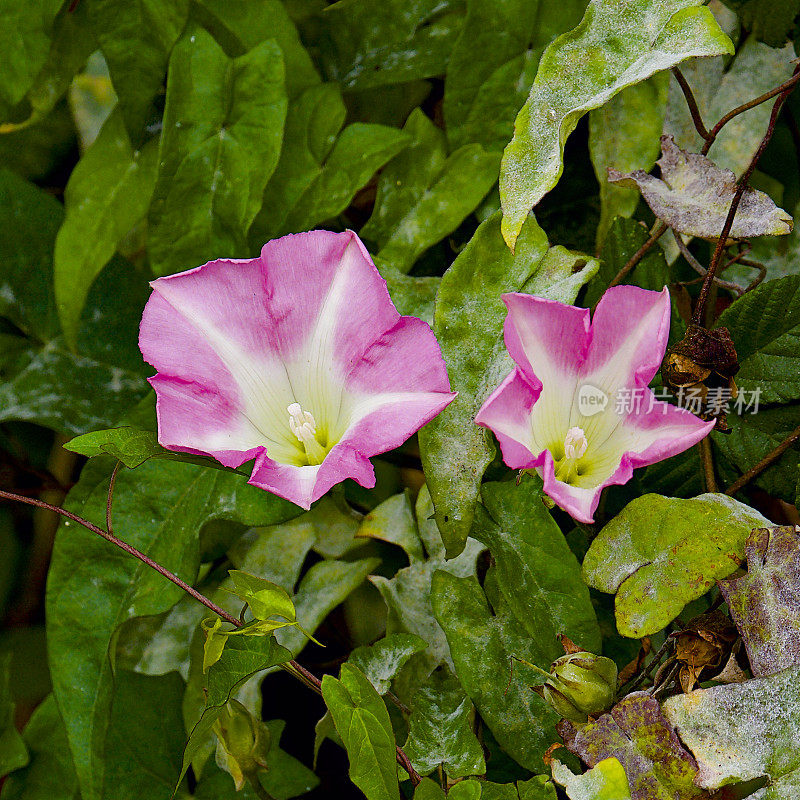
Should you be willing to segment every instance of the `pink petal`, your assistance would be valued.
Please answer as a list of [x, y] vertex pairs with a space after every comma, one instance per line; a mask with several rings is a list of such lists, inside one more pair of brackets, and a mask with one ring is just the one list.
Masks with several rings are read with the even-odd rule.
[[670, 299], [666, 286], [661, 293], [627, 285], [620, 285], [608, 289], [600, 300], [592, 319], [591, 340], [582, 373], [587, 380], [612, 395], [621, 387], [646, 387], [659, 368], [666, 349], [670, 322]]
[[504, 326], [505, 345], [513, 359], [531, 381], [547, 385], [552, 382], [559, 385], [570, 383], [574, 385], [576, 375], [586, 356], [590, 341], [589, 328], [590, 313], [588, 309], [582, 309], [544, 298], [518, 293], [510, 293], [502, 296], [508, 310]]
[[349, 445], [340, 443], [331, 450], [323, 464], [311, 466], [296, 466], [277, 463], [268, 458], [265, 451], [257, 458], [251, 477], [248, 483], [271, 492], [307, 510], [333, 486], [348, 478], [352, 478], [358, 483], [366, 488], [372, 488], [375, 484], [374, 470], [368, 459]]
[[541, 394], [541, 384], [530, 381], [518, 366], [504, 380], [484, 403], [475, 418], [476, 424], [489, 428], [495, 435], [501, 447], [504, 462], [513, 469], [532, 468], [536, 455], [542, 448], [537, 445], [533, 436], [531, 421], [531, 410]]

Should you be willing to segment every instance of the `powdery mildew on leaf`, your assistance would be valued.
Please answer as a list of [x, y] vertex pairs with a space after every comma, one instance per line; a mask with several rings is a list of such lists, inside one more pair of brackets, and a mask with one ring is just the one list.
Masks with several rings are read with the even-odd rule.
[[619, 632], [634, 639], [659, 631], [676, 617], [687, 603], [705, 594], [717, 580], [731, 574], [744, 561], [744, 544], [751, 529], [769, 524], [757, 511], [723, 494], [705, 494], [693, 499], [666, 498], [656, 494], [648, 494], [633, 501], [603, 529], [592, 543], [583, 563], [583, 575], [589, 585], [603, 592], [616, 593], [615, 611]]
[[[736, 190], [736, 176], [729, 170], [720, 169], [708, 158], [699, 154], [686, 152], [677, 146], [670, 135], [661, 136], [662, 156], [657, 163], [661, 170], [661, 180], [641, 170], [625, 174], [609, 167], [607, 176], [610, 182], [626, 186], [637, 186], [646, 202], [656, 216], [680, 233], [710, 239], [718, 238], [723, 227]], [[744, 192], [731, 227], [730, 238], [742, 238], [765, 235], [787, 235], [793, 230], [793, 220], [789, 214], [777, 206], [766, 193], [747, 187]]]
[[636, 692], [627, 696], [609, 712], [586, 724], [576, 724], [563, 719], [557, 728], [568, 749], [578, 755], [590, 768], [612, 757], [618, 759], [627, 774], [632, 800], [672, 800], [678, 796], [684, 800], [703, 795], [693, 782], [698, 769], [694, 758], [684, 747], [655, 699], [644, 692]]
[[797, 797], [797, 790], [800, 785], [800, 750], [796, 747], [800, 734], [800, 667], [794, 667], [769, 677], [699, 690], [667, 699], [663, 706], [664, 715], [677, 730], [682, 741], [692, 752], [698, 763], [697, 785], [705, 789], [714, 789], [733, 783], [768, 776], [772, 783], [752, 796], [761, 800], [786, 800]]
[[531, 93], [516, 119], [514, 137], [506, 149], [501, 167], [500, 190], [503, 209], [503, 237], [512, 249], [528, 213], [557, 182], [563, 172], [563, 145], [585, 112], [602, 106], [623, 89], [692, 57], [733, 53], [733, 45], [700, 0], [593, 0], [578, 27], [557, 38], [543, 54]]
[[766, 676], [800, 663], [800, 526], [783, 526], [772, 528], [758, 528], [752, 531], [746, 545], [748, 573], [738, 578], [720, 581], [720, 588], [729, 607], [730, 613], [742, 636], [753, 673], [757, 677]]

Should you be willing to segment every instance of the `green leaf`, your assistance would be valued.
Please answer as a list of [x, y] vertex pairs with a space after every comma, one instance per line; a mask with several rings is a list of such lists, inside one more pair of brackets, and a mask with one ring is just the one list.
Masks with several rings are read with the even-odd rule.
[[[626, 696], [609, 712], [585, 724], [577, 724], [564, 720], [558, 726], [559, 733], [568, 749], [580, 757], [587, 766], [594, 767], [611, 758], [617, 758], [626, 773], [630, 796], [650, 800], [688, 800], [707, 796], [693, 783], [699, 776], [697, 767], [682, 743], [683, 729], [680, 739], [661, 709], [657, 700], [645, 692], [636, 692]], [[617, 772], [614, 782], [625, 786]], [[620, 795], [611, 795], [607, 800], [616, 800]], [[604, 770], [595, 777], [601, 779]]]
[[[710, 128], [727, 112], [770, 90], [791, 76], [794, 53], [790, 46], [779, 51], [748, 37], [738, 48], [733, 60], [723, 56], [688, 62], [680, 67], [692, 90], [704, 124]], [[770, 103], [763, 103], [735, 117], [720, 130], [708, 154], [714, 163], [739, 175], [748, 166], [766, 131], [771, 110]], [[663, 133], [671, 134], [683, 149], [698, 153], [705, 143], [696, 130], [683, 93], [673, 76], [670, 81], [668, 110]], [[720, 24], [726, 27], [719, 14]]]
[[54, 259], [54, 285], [59, 316], [66, 341], [74, 349], [76, 345], [81, 312], [93, 281], [113, 255], [120, 241], [147, 212], [155, 184], [158, 152], [157, 140], [151, 140], [140, 150], [134, 150], [119, 112], [112, 112], [96, 139], [73, 171], [65, 190], [65, 217], [56, 239]]
[[286, 77], [286, 87], [290, 100], [306, 89], [319, 83], [320, 78], [309, 54], [302, 44], [295, 26], [282, 0], [262, 0], [255, 4], [247, 0], [198, 0], [195, 11], [202, 23], [231, 56], [240, 56], [268, 39], [274, 39], [283, 52]]
[[588, 590], [582, 579], [580, 566], [559, 528], [544, 504], [540, 479], [528, 475], [517, 485], [513, 481], [484, 484], [481, 492], [483, 505], [478, 507], [473, 536], [487, 545], [495, 561], [499, 587], [509, 607], [540, 651], [551, 661], [563, 654], [557, 638], [558, 634], [565, 634], [583, 649], [600, 651], [601, 636]]
[[51, 278], [53, 266], [52, 258], [54, 244], [63, 216], [61, 204], [54, 198], [9, 170], [0, 169], [0, 250], [5, 254], [0, 263], [0, 317], [7, 317], [25, 334], [44, 342], [56, 336], [59, 331]]
[[153, 119], [157, 113], [156, 98], [162, 88], [170, 53], [187, 20], [189, 0], [138, 0], [132, 3], [125, 0], [86, 0], [88, 21], [99, 43], [107, 64], [119, 101], [119, 107], [126, 126], [134, 140], [140, 136], [143, 127]]
[[501, 168], [500, 187], [504, 215], [502, 230], [509, 247], [513, 248], [529, 212], [557, 182], [563, 170], [563, 152], [566, 139], [586, 112], [601, 106], [623, 89], [694, 56], [710, 56], [733, 52], [733, 45], [715, 21], [710, 11], [701, 5], [702, 0], [637, 0], [623, 7], [612, 0], [592, 0], [582, 21], [576, 28], [560, 36], [544, 51], [530, 95], [515, 121], [515, 135], [505, 151]]
[[[319, 784], [319, 779], [303, 764], [278, 746], [286, 722], [282, 720], [271, 720], [264, 723], [270, 732], [272, 743], [266, 757], [267, 768], [258, 775], [262, 786], [276, 800], [288, 800], [311, 791]], [[251, 787], [247, 784], [237, 793], [231, 777], [212, 763], [204, 768], [201, 781], [199, 781], [193, 796], [197, 800], [256, 800], [257, 796]]]
[[345, 210], [358, 190], [363, 187], [378, 170], [408, 145], [409, 139], [407, 135], [393, 128], [375, 124], [353, 123], [343, 130], [323, 164], [319, 167], [286, 217], [282, 232], [296, 232], [313, 228], [320, 223], [333, 218]]
[[353, 123], [338, 135], [347, 114], [339, 87], [334, 84], [322, 84], [308, 89], [291, 103], [287, 115], [283, 149], [277, 167], [264, 192], [262, 207], [251, 228], [249, 239], [251, 250], [256, 251], [267, 241], [285, 233], [308, 229], [342, 212], [356, 194], [375, 172], [405, 147], [410, 141], [405, 133], [382, 125]]
[[686, 604], [706, 593], [719, 580], [733, 573], [744, 559], [744, 544], [752, 528], [768, 526], [770, 522], [753, 509], [723, 494], [705, 494], [690, 500], [663, 497], [656, 494], [647, 494], [629, 503], [594, 539], [583, 562], [583, 576], [589, 585], [604, 592], [616, 593], [615, 610], [618, 630], [624, 636], [639, 638], [661, 630], [678, 615]]
[[405, 492], [390, 497], [365, 516], [358, 530], [357, 536], [385, 541], [401, 547], [408, 557], [410, 563], [423, 561], [425, 557], [417, 528], [414, 512], [409, 496]]
[[532, 693], [529, 686], [542, 682], [540, 676], [531, 668], [512, 659], [523, 659], [546, 669], [550, 662], [550, 654], [542, 651], [535, 640], [530, 639], [521, 623], [505, 609], [494, 616], [475, 577], [460, 578], [439, 570], [433, 576], [431, 597], [436, 618], [445, 631], [459, 681], [503, 749], [526, 769], [534, 771], [543, 769], [542, 755], [555, 738], [554, 724], [557, 717], [543, 701]]
[[324, 675], [322, 683], [322, 694], [334, 721], [337, 730], [348, 753], [350, 778], [369, 800], [399, 800], [400, 796], [395, 758], [395, 741], [389, 716], [383, 701], [368, 679], [356, 668], [349, 664], [342, 664], [339, 680], [330, 675]]
[[597, 261], [559, 247], [549, 248], [546, 235], [531, 216], [521, 234], [516, 254], [510, 253], [504, 245], [500, 232], [499, 212], [480, 225], [472, 239], [445, 274], [437, 297], [434, 330], [447, 363], [452, 388], [459, 395], [450, 406], [420, 432], [420, 447], [427, 483], [436, 508], [436, 521], [450, 557], [460, 552], [469, 533], [483, 473], [494, 457], [495, 451], [489, 431], [474, 424], [474, 417], [487, 397], [512, 368], [502, 337], [506, 309], [501, 298], [501, 293], [522, 291], [569, 303], [573, 302], [581, 286], [597, 271]]
[[166, 450], [158, 443], [157, 432], [126, 426], [87, 433], [73, 439], [63, 445], [65, 449], [89, 457], [110, 455], [121, 461], [125, 466], [132, 469], [138, 467], [150, 458], [155, 458], [195, 464], [230, 471], [211, 458]]
[[414, 657], [411, 662], [422, 681], [436, 666], [443, 662], [452, 667], [453, 663], [445, 634], [435, 617], [431, 603], [431, 579], [436, 570], [443, 570], [460, 577], [475, 576], [476, 559], [484, 547], [474, 539], [469, 539], [463, 552], [456, 558], [446, 561], [441, 538], [435, 522], [430, 520], [433, 510], [429, 492], [425, 486], [419, 493], [416, 509], [418, 534], [427, 552], [427, 560], [412, 563], [407, 567], [399, 570], [391, 579], [378, 575], [370, 575], [370, 580], [379, 590], [387, 607], [387, 634], [402, 633], [416, 634], [428, 644], [427, 651]]
[[[78, 338], [80, 350], [77, 354], [68, 348], [62, 337], [58, 336], [45, 342], [30, 341], [17, 360], [14, 372], [0, 388], [0, 420], [22, 420], [34, 422], [72, 436], [94, 429], [110, 427], [149, 391], [145, 376], [147, 372], [137, 345], [138, 327], [147, 293], [146, 284], [135, 275], [127, 263], [115, 259], [92, 285], [84, 310]], [[49, 302], [52, 290], [48, 289], [45, 295]], [[32, 282], [37, 285], [38, 279], [32, 275]]]
[[726, 5], [737, 11], [745, 28], [750, 31], [756, 37], [772, 47], [779, 47], [784, 43], [795, 25], [796, 17], [800, 12], [800, 0], [724, 0]]
[[466, 145], [447, 157], [445, 135], [419, 108], [408, 117], [404, 130], [412, 139], [411, 144], [385, 167], [379, 179], [374, 212], [359, 234], [366, 240], [378, 245], [377, 257], [401, 272], [408, 272], [425, 250], [454, 231], [477, 206], [496, 181], [499, 160], [496, 154], [484, 152], [480, 145]]
[[[741, 474], [758, 464], [769, 453], [781, 444], [798, 427], [800, 404], [795, 404], [764, 409], [759, 407], [758, 413], [747, 412], [741, 415], [728, 415], [731, 432], [728, 436], [712, 432], [712, 439], [715, 446]], [[753, 480], [752, 484], [789, 503], [794, 502], [798, 470], [800, 463], [800, 447], [796, 441], [778, 459]]]
[[0, 654], [0, 778], [13, 771], [26, 766], [29, 761], [29, 755], [25, 742], [15, 726], [14, 717], [14, 711], [15, 705], [11, 696], [10, 677], [11, 653]]
[[183, 743], [183, 721], [181, 707], [184, 685], [182, 678], [174, 672], [159, 676], [151, 676], [125, 671], [115, 673], [112, 715], [105, 745], [106, 759], [102, 797], [169, 798], [180, 766]]
[[[645, 201], [656, 216], [677, 232], [703, 238], [718, 238], [724, 225], [737, 188], [736, 176], [729, 170], [723, 170], [703, 155], [684, 151], [676, 145], [669, 134], [661, 137], [662, 155], [658, 162], [662, 176], [660, 180], [640, 169], [628, 174], [612, 169], [608, 169], [608, 181], [627, 187], [638, 187]], [[744, 191], [742, 204], [735, 215], [730, 234], [733, 238], [745, 238], [766, 235], [788, 235], [794, 226], [791, 216], [773, 202], [769, 195], [748, 186]]]
[[[66, 92], [75, 76], [82, 68], [97, 44], [86, 23], [83, 9], [72, 9], [68, 6], [62, 6], [61, 10], [55, 18], [49, 55], [27, 93], [27, 100], [30, 107], [30, 116], [21, 122], [0, 124], [0, 130], [6, 139], [8, 134], [23, 130], [44, 120], [53, 110]], [[53, 130], [53, 117], [48, 120], [47, 129]]]
[[691, 751], [698, 763], [697, 786], [708, 789], [715, 789], [729, 784], [767, 776], [770, 782], [757, 796], [763, 800], [787, 800], [795, 796], [800, 775], [800, 759], [796, 745], [800, 732], [800, 715], [796, 713], [800, 700], [800, 667], [793, 667], [773, 676], [699, 690], [667, 699], [664, 704], [664, 714], [680, 731], [681, 739]]
[[[109, 723], [113, 671], [107, 655], [111, 641], [121, 623], [133, 616], [158, 614], [172, 607], [182, 592], [157, 573], [104, 540], [68, 521], [58, 530], [48, 582], [47, 609], [49, 651], [53, 684], [68, 734], [84, 799], [102, 797], [105, 732]], [[230, 519], [246, 524], [262, 524], [279, 521], [295, 511], [292, 505], [245, 483], [244, 476], [178, 463], [152, 460], [135, 471], [121, 471], [116, 481], [114, 511], [115, 533], [188, 582], [194, 580], [199, 564], [198, 531], [211, 519]], [[104, 527], [110, 461], [100, 459], [87, 465], [67, 501], [68, 509]], [[85, 691], [73, 691], [77, 679]]]
[[251, 227], [249, 239], [251, 251], [256, 252], [267, 241], [280, 235], [285, 229], [286, 219], [299, 200], [304, 191], [308, 189], [321, 172], [323, 163], [334, 145], [347, 113], [337, 84], [322, 84], [309, 88], [289, 104], [285, 127], [284, 140], [279, 161], [265, 189], [262, 206]]
[[[604, 242], [600, 258], [600, 267], [595, 277], [588, 285], [584, 302], [587, 307], [595, 305], [607, 288], [610, 283], [631, 257], [648, 239], [647, 229], [637, 222], [619, 217], [612, 221]], [[670, 283], [669, 268], [660, 247], [654, 246], [624, 279], [624, 283], [639, 286], [646, 289], [661, 291], [665, 285]]]
[[401, 315], [418, 317], [432, 327], [434, 318], [434, 310], [436, 297], [441, 281], [439, 277], [427, 276], [423, 277], [409, 276], [398, 271], [390, 265], [384, 264], [378, 259], [376, 265], [380, 273], [387, 283], [387, 288], [394, 304]]
[[762, 284], [738, 299], [721, 314], [717, 324], [728, 328], [735, 344], [741, 368], [736, 377], [737, 385], [746, 392], [760, 391], [760, 403], [784, 402], [800, 398], [800, 276], [794, 275]]
[[190, 733], [183, 752], [183, 760], [177, 784], [179, 786], [194, 757], [205, 744], [211, 734], [212, 728], [224, 706], [233, 695], [236, 689], [256, 673], [291, 660], [291, 653], [276, 643], [274, 636], [231, 637], [217, 662], [209, 667], [205, 693], [206, 703], [202, 714]]
[[466, 18], [449, 60], [445, 82], [444, 112], [448, 137], [453, 148], [475, 141], [492, 150], [502, 150], [512, 134], [514, 118], [528, 95], [542, 52], [554, 37], [578, 24], [586, 8], [587, 0], [569, 0], [555, 4], [545, 0], [468, 0]]
[[639, 195], [636, 190], [609, 183], [606, 169], [611, 167], [623, 172], [637, 170], [650, 171], [660, 153], [660, 138], [664, 122], [669, 81], [666, 73], [658, 73], [649, 79], [626, 88], [605, 104], [590, 112], [589, 121], [590, 130], [589, 147], [593, 166], [600, 188], [601, 215], [596, 238], [598, 249], [605, 241], [614, 218], [620, 216], [628, 218], [632, 216], [639, 202]]
[[15, 0], [3, 0], [0, 4], [0, 17], [3, 21], [0, 37], [0, 52], [4, 53], [0, 67], [0, 99], [13, 106], [20, 102], [30, 88], [48, 56], [54, 21], [63, 0], [33, 0], [21, 4]]
[[[380, 564], [380, 560], [375, 558], [365, 558], [354, 562], [340, 561], [323, 561], [312, 566], [304, 576], [293, 599], [299, 626], [312, 634], [333, 609], [341, 603], [362, 584], [368, 575]], [[308, 642], [306, 634], [298, 627], [286, 627], [276, 633], [277, 640], [296, 657]]]
[[552, 765], [553, 778], [556, 782], [565, 787], [569, 800], [630, 800], [630, 791], [627, 778], [624, 769], [618, 759], [613, 756], [600, 761], [592, 768], [582, 775], [576, 775], [566, 766], [557, 760], [553, 760]]
[[287, 106], [282, 52], [274, 40], [262, 43], [240, 58], [230, 59], [206, 31], [193, 26], [180, 37], [170, 59], [166, 104], [159, 153], [159, 172], [150, 213], [149, 250], [153, 272], [161, 275], [193, 267], [215, 257], [247, 255], [246, 233], [261, 205], [265, 185], [278, 161]]
[[453, 45], [463, 21], [462, 4], [459, 0], [390, 0], [377, 4], [369, 0], [344, 0], [327, 9], [324, 14], [326, 46], [322, 50], [324, 69], [329, 79], [337, 81], [347, 90], [363, 89], [444, 74]]
[[473, 730], [474, 708], [458, 681], [447, 669], [433, 673], [414, 695], [412, 700], [409, 735], [404, 747], [404, 751], [417, 771], [422, 775], [427, 775], [442, 766], [450, 780], [471, 775], [482, 775], [486, 772], [483, 750]]
[[30, 762], [26, 767], [8, 776], [3, 786], [2, 800], [80, 800], [81, 796], [64, 727], [54, 696], [51, 694], [35, 709], [23, 733], [23, 738], [30, 753]]
[[719, 586], [730, 613], [743, 639], [754, 677], [762, 677], [800, 663], [800, 617], [797, 591], [786, 591], [787, 587], [800, 587], [800, 537], [795, 526], [754, 529], [745, 544], [748, 572], [740, 577], [720, 581]]
[[412, 655], [422, 651], [427, 647], [427, 643], [417, 635], [402, 633], [394, 633], [387, 636], [370, 646], [365, 646], [354, 648], [347, 661], [361, 671], [375, 688], [379, 695], [383, 695], [387, 693], [390, 687], [392, 679]]
[[240, 570], [228, 570], [229, 574], [233, 582], [235, 594], [245, 603], [249, 606], [256, 620], [266, 621], [275, 616], [279, 616], [291, 622], [295, 620], [296, 615], [294, 606], [291, 599], [284, 589], [269, 581]]

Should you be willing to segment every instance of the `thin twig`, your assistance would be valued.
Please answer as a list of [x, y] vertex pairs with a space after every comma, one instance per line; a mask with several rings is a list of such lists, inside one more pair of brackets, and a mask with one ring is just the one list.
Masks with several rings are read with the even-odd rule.
[[724, 115], [709, 132], [704, 145], [701, 151], [701, 155], [707, 155], [717, 136], [723, 127], [735, 117], [757, 106], [782, 93], [791, 91], [800, 78], [800, 73], [796, 68], [793, 76], [783, 83], [756, 98], [741, 105]]
[[774, 133], [778, 115], [784, 103], [800, 77], [800, 64], [795, 69], [795, 80], [785, 82], [773, 106], [766, 132], [748, 167], [739, 179], [722, 231], [716, 245], [692, 318], [692, 322], [697, 325], [702, 325], [705, 307], [711, 287], [731, 230], [736, 212], [749, 180]]
[[767, 270], [765, 266], [761, 263], [756, 261], [743, 258], [739, 258], [738, 263], [747, 266], [758, 269], [759, 273], [758, 277], [753, 280], [746, 288], [743, 293], [749, 292], [757, 286], [766, 278]]
[[[696, 259], [687, 246], [678, 232], [672, 229], [673, 236], [682, 255], [689, 265], [700, 275], [705, 278], [707, 271]], [[740, 297], [746, 291], [736, 284], [719, 278], [714, 278], [715, 282], [720, 286], [734, 292]]]
[[107, 532], [113, 535], [112, 516], [113, 495], [116, 479], [119, 471], [122, 465], [122, 461], [117, 461], [111, 475], [107, 496], [106, 513]]
[[672, 68], [673, 74], [683, 93], [695, 128], [701, 137], [706, 141], [710, 134], [703, 123], [701, 115], [693, 92], [678, 66]]
[[622, 696], [623, 692], [627, 694], [632, 691], [646, 679], [656, 666], [667, 651], [672, 648], [673, 640], [667, 637], [659, 650], [640, 671], [637, 675], [634, 675], [631, 679], [621, 686], [618, 692], [618, 696]]
[[780, 444], [753, 467], [745, 473], [725, 490], [725, 494], [732, 496], [736, 493], [778, 459], [785, 451], [791, 447], [794, 442], [800, 440], [800, 427], [798, 427]]
[[718, 488], [714, 471], [713, 458], [709, 437], [704, 437], [698, 444], [699, 452], [703, 469], [706, 487], [706, 491], [710, 493], [716, 493]]
[[[242, 622], [228, 613], [177, 576], [134, 547], [83, 518], [60, 507], [51, 505], [40, 500], [0, 490], [0, 498], [24, 503], [51, 511], [79, 524], [110, 542], [156, 571], [227, 622], [237, 628], [242, 627]], [[295, 660], [291, 660], [280, 666], [317, 693], [321, 695], [322, 681]], [[421, 782], [421, 778], [409, 761], [402, 748], [396, 746], [396, 762], [406, 770], [414, 786]], [[112, 494], [110, 491], [107, 503], [107, 516], [111, 507]]]
[[208, 608], [231, 624], [239, 627], [241, 623], [177, 576], [134, 547], [88, 521], [60, 507], [51, 505], [40, 500], [0, 490], [0, 498], [17, 501], [51, 511], [79, 524], [113, 544], [158, 572]]
[[608, 288], [618, 285], [633, 269], [666, 231], [668, 226], [661, 221], [646, 242], [635, 252], [610, 283]]

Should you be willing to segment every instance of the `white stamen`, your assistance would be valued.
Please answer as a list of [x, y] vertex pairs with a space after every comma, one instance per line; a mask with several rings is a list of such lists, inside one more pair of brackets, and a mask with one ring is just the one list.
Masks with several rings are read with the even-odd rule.
[[303, 411], [299, 403], [291, 403], [286, 409], [289, 414], [289, 428], [299, 441], [303, 443], [310, 443], [315, 439], [316, 433], [316, 422], [311, 412]]
[[569, 460], [575, 460], [581, 458], [585, 453], [588, 447], [588, 442], [583, 429], [579, 427], [571, 427], [568, 431], [564, 441], [565, 458]]

